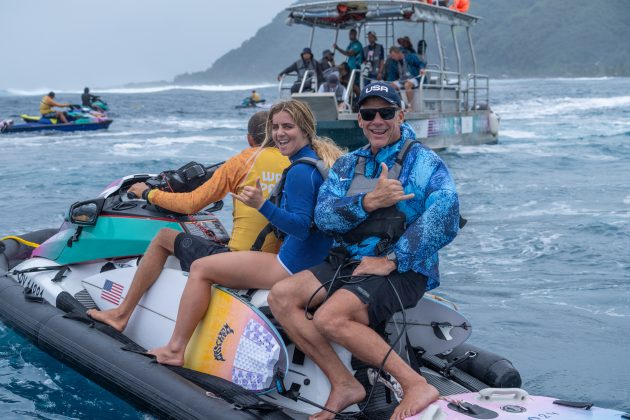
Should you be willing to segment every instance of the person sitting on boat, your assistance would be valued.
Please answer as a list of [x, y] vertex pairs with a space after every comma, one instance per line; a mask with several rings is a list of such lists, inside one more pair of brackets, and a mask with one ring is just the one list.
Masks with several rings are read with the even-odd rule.
[[328, 76], [332, 72], [338, 72], [337, 68], [334, 61], [334, 56], [331, 50], [325, 49], [322, 54], [322, 58], [320, 61], [321, 69], [324, 77]]
[[332, 73], [327, 77], [326, 82], [321, 85], [318, 91], [320, 93], [334, 93], [338, 106], [342, 106], [344, 102], [344, 97], [346, 93], [346, 89], [340, 82], [339, 78], [338, 73]]
[[410, 53], [404, 54], [400, 47], [392, 46], [389, 51], [389, 57], [385, 67], [387, 71], [385, 80], [390, 82], [398, 91], [404, 87], [407, 101], [407, 111], [412, 111], [412, 107], [414, 94], [414, 90], [419, 86], [419, 78], [424, 72], [426, 65], [415, 53]]
[[351, 70], [356, 69], [360, 69], [361, 64], [363, 60], [363, 56], [362, 54], [363, 48], [362, 44], [358, 41], [357, 36], [357, 30], [353, 28], [349, 32], [349, 38], [350, 42], [346, 50], [340, 49], [336, 43], [333, 44], [333, 49], [348, 57], [347, 60], [348, 65]]
[[[348, 86], [350, 78], [350, 69], [347, 63], [345, 62], [340, 64], [338, 68], [339, 70], [339, 76], [340, 82], [346, 89], [350, 88]], [[352, 92], [355, 96], [359, 96], [360, 91], [357, 77], [354, 84], [351, 88], [352, 88]]]
[[313, 77], [309, 77], [306, 81], [304, 86], [304, 90], [316, 90], [318, 86], [323, 80], [322, 70], [319, 62], [313, 58], [312, 50], [309, 47], [305, 47], [302, 52], [299, 60], [298, 60], [280, 72], [277, 78], [280, 80], [285, 74], [289, 74], [294, 72], [297, 73], [297, 79], [291, 87], [291, 93], [295, 93], [299, 92], [303, 77], [307, 70], [314, 71], [317, 82], [317, 86], [311, 86]]
[[55, 92], [51, 91], [45, 96], [44, 96], [40, 102], [40, 113], [43, 118], [56, 118], [63, 123], [68, 123], [67, 114], [63, 111], [54, 110], [53, 107], [58, 107], [62, 108], [67, 107], [71, 107], [71, 104], [67, 103], [58, 103], [54, 100], [55, 96]]
[[81, 96], [82, 102], [82, 106], [85, 107], [89, 108], [93, 108], [93, 104], [98, 98], [99, 97], [91, 94], [90, 95], [90, 91], [88, 87], [84, 87], [84, 92]]
[[[190, 193], [173, 193], [150, 189], [146, 183], [135, 183], [129, 191], [157, 206], [183, 214], [194, 214], [212, 203], [222, 199], [229, 193], [237, 193], [248, 187], [256, 186], [261, 178], [260, 184], [263, 188], [262, 197], [267, 197], [289, 162], [272, 142], [265, 143], [265, 147], [260, 147], [265, 138], [266, 132], [267, 111], [256, 112], [249, 120], [247, 132], [248, 147], [235, 156], [227, 160], [213, 175], [208, 181]], [[108, 324], [120, 331], [124, 330], [135, 308], [142, 297], [158, 278], [169, 255], [178, 257], [182, 271], [189, 271], [193, 261], [214, 254], [232, 251], [242, 251], [251, 249], [260, 231], [267, 225], [267, 219], [256, 210], [234, 199], [233, 224], [231, 238], [228, 244], [220, 243], [189, 234], [166, 228], [160, 230], [150, 244], [141, 260], [128, 293], [119, 307], [105, 311], [90, 310], [87, 314], [95, 319]], [[276, 254], [279, 248], [279, 240], [269, 235], [261, 245], [261, 251]]]
[[384, 50], [383, 45], [377, 43], [377, 37], [374, 31], [369, 31], [367, 35], [368, 41], [369, 42], [367, 46], [363, 48], [364, 65], [367, 70], [367, 75], [368, 81], [382, 80], [383, 76], [384, 58]]
[[[294, 343], [321, 368], [331, 382], [331, 392], [325, 406], [336, 413], [365, 398], [365, 389], [344, 366], [331, 346], [331, 342], [337, 343], [371, 366], [381, 366], [401, 384], [405, 396], [390, 418], [401, 419], [417, 414], [438, 398], [437, 390], [395, 353], [374, 329], [382, 325], [395, 313], [415, 306], [425, 292], [439, 285], [438, 250], [453, 240], [459, 230], [459, 204], [454, 182], [446, 166], [439, 156], [416, 140], [414, 131], [404, 120], [400, 95], [393, 87], [383, 82], [373, 82], [363, 88], [358, 101], [359, 109], [358, 120], [369, 145], [341, 157], [332, 168], [326, 181], [321, 187], [315, 212], [316, 225], [322, 230], [335, 236], [335, 246], [325, 261], [274, 285], [268, 297], [270, 309]], [[334, 414], [323, 411], [310, 418], [318, 420], [335, 418]], [[307, 320], [306, 311], [314, 311], [314, 316]]]
[[404, 54], [414, 53], [416, 52], [410, 39], [408, 36], [404, 36], [397, 39], [397, 43], [399, 44], [399, 47], [403, 53]]
[[193, 263], [180, 303], [175, 328], [167, 345], [148, 352], [156, 356], [158, 363], [183, 366], [185, 348], [197, 325], [207, 311], [211, 298], [212, 285], [217, 284], [236, 289], [262, 288], [269, 289], [277, 282], [312, 265], [320, 263], [328, 253], [332, 242], [330, 237], [315, 228], [313, 221], [313, 214], [319, 188], [325, 179], [314, 164], [328, 168], [343, 152], [330, 140], [317, 137], [315, 131], [315, 117], [306, 103], [295, 100], [279, 102], [271, 107], [267, 121], [267, 137], [265, 142], [275, 142], [281, 153], [290, 158], [292, 163], [279, 182], [281, 195], [274, 200], [278, 205], [264, 199], [260, 186], [247, 186], [237, 194], [232, 194], [236, 200], [258, 211], [267, 218], [278, 234], [284, 237], [279, 253], [275, 255], [267, 252], [245, 251], [216, 254], [198, 260]]

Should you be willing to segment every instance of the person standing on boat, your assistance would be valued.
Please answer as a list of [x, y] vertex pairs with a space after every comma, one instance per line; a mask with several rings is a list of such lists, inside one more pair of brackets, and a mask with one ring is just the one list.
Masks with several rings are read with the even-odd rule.
[[420, 75], [424, 73], [426, 63], [419, 58], [416, 53], [409, 53], [405, 54], [399, 47], [391, 46], [389, 52], [389, 58], [386, 67], [387, 72], [385, 80], [391, 83], [398, 91], [404, 87], [407, 100], [407, 112], [412, 111], [414, 94], [414, 89], [418, 88]]
[[323, 80], [322, 70], [318, 61], [314, 59], [312, 51], [309, 47], [305, 47], [302, 52], [300, 59], [295, 62], [280, 72], [277, 78], [279, 81], [286, 74], [297, 73], [297, 79], [291, 88], [291, 93], [295, 93], [299, 92], [303, 77], [308, 70], [315, 72], [315, 77], [317, 81], [317, 86], [312, 86], [312, 81], [313, 77], [309, 77], [304, 84], [304, 90], [311, 90], [309, 89], [317, 90], [319, 84], [321, 84]]
[[[190, 271], [191, 264], [196, 260], [213, 254], [235, 251], [249, 250], [268, 221], [257, 211], [234, 199], [233, 227], [230, 241], [227, 245], [171, 229], [161, 229], [151, 242], [140, 262], [125, 300], [116, 308], [105, 311], [91, 310], [87, 312], [89, 316], [111, 326], [120, 331], [124, 330], [135, 308], [142, 297], [158, 278], [164, 266], [168, 256], [173, 255], [179, 259], [182, 271]], [[136, 183], [128, 190], [137, 196], [146, 198], [148, 202], [166, 209], [183, 214], [194, 214], [212, 203], [222, 199], [229, 193], [238, 193], [245, 188], [256, 186], [258, 181], [263, 188], [263, 197], [267, 197], [281, 176], [282, 172], [289, 164], [288, 159], [284, 157], [273, 143], [267, 143], [266, 147], [260, 147], [265, 138], [268, 112], [262, 111], [255, 114], [249, 119], [247, 137], [249, 147], [225, 162], [208, 181], [190, 193], [173, 193], [150, 189], [146, 183]], [[265, 252], [276, 254], [279, 248], [279, 240], [269, 235], [260, 248]]]
[[356, 69], [360, 69], [361, 64], [363, 60], [362, 54], [363, 50], [362, 44], [358, 41], [357, 36], [357, 30], [353, 28], [349, 32], [349, 36], [350, 42], [346, 50], [340, 49], [336, 43], [333, 44], [333, 49], [348, 57], [347, 62], [351, 70]]
[[314, 227], [313, 215], [319, 189], [324, 179], [317, 165], [329, 168], [343, 152], [332, 140], [317, 137], [315, 130], [315, 117], [308, 105], [298, 100], [289, 100], [271, 106], [267, 123], [267, 142], [273, 141], [283, 155], [289, 157], [292, 163], [279, 182], [282, 194], [277, 201], [265, 200], [260, 186], [249, 186], [232, 196], [238, 201], [261, 213], [284, 239], [278, 255], [266, 252], [246, 251], [215, 254], [193, 262], [180, 303], [175, 328], [169, 341], [165, 346], [148, 351], [161, 363], [180, 366], [184, 364], [185, 348], [196, 327], [206, 312], [211, 300], [212, 285], [216, 284], [236, 289], [262, 288], [267, 290], [277, 282], [312, 265], [323, 261], [332, 243], [332, 238]]
[[[343, 156], [335, 163], [320, 191], [315, 212], [315, 222], [320, 229], [335, 236], [335, 247], [324, 262], [274, 285], [268, 297], [270, 309], [294, 343], [321, 368], [331, 382], [331, 392], [326, 403], [327, 409], [337, 413], [365, 398], [366, 390], [346, 368], [330, 344], [337, 343], [371, 366], [381, 366], [401, 384], [404, 396], [391, 418], [397, 420], [415, 415], [439, 397], [437, 390], [395, 353], [374, 329], [378, 329], [395, 313], [405, 308], [414, 307], [426, 291], [439, 285], [438, 250], [452, 241], [459, 230], [459, 204], [454, 182], [447, 168], [438, 155], [415, 140], [415, 133], [405, 121], [399, 93], [387, 83], [375, 82], [364, 87], [359, 98], [358, 122], [370, 145]], [[334, 419], [335, 414], [324, 410], [310, 418], [320, 420]], [[309, 320], [305, 315], [306, 311], [315, 311]]]
[[363, 48], [364, 65], [367, 69], [367, 75], [369, 82], [383, 79], [384, 55], [384, 49], [382, 45], [376, 42], [377, 38], [375, 32], [369, 31], [367, 35], [368, 41], [369, 42], [367, 46]]
[[415, 53], [416, 51], [414, 50], [413, 45], [409, 37], [407, 36], [403, 36], [405, 37], [398, 38], [397, 41], [402, 52], [406, 55], [410, 53]]
[[63, 108], [72, 106], [68, 103], [58, 103], [54, 100], [55, 96], [55, 92], [52, 91], [41, 99], [40, 104], [40, 113], [43, 118], [55, 118], [59, 119], [63, 123], [68, 123], [67, 117], [65, 111], [59, 111], [52, 108], [57, 107]]

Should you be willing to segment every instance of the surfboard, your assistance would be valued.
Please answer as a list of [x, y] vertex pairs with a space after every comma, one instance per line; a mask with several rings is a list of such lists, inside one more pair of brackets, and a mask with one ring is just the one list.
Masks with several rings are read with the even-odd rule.
[[[421, 347], [427, 355], [435, 355], [451, 350], [467, 340], [472, 332], [471, 324], [464, 316], [447, 304], [429, 295], [425, 295], [414, 308], [405, 310], [404, 317], [402, 312], [397, 312], [387, 324], [386, 331], [392, 343], [403, 332], [405, 318], [406, 320], [406, 329], [411, 345], [415, 347]], [[406, 343], [404, 334], [394, 346], [394, 350], [405, 359], [407, 358]]]
[[185, 356], [185, 367], [226, 379], [248, 390], [258, 393], [267, 392], [275, 388], [274, 380], [278, 374], [285, 376], [288, 370], [288, 353], [284, 343], [275, 327], [259, 310], [230, 290], [219, 286], [213, 286], [212, 300], [207, 312], [188, 344]]
[[459, 394], [443, 397], [419, 414], [407, 418], [407, 420], [469, 420], [475, 418], [479, 419], [532, 420], [554, 419], [561, 420], [584, 420], [588, 419], [609, 420], [619, 420], [623, 418], [624, 412], [585, 405], [581, 406], [577, 403], [569, 403], [578, 405], [569, 406], [564, 402], [551, 397], [539, 396], [531, 396], [524, 390], [515, 388], [507, 389], [499, 389], [489, 388], [476, 393]]

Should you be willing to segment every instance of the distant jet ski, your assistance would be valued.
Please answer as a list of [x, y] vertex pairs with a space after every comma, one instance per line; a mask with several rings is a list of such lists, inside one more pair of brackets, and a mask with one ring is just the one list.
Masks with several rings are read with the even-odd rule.
[[103, 129], [107, 129], [113, 120], [105, 118], [87, 117], [82, 117], [67, 123], [62, 123], [53, 118], [33, 117], [25, 115], [21, 117], [26, 121], [30, 120], [32, 121], [21, 124], [14, 124], [12, 120], [0, 121], [0, 133], [4, 134], [25, 132], [42, 131], [48, 131], [52, 130], [69, 132], [74, 131], [87, 131]]
[[270, 108], [272, 104], [267, 104], [265, 99], [262, 99], [258, 101], [252, 101], [249, 97], [244, 99], [240, 105], [235, 105], [235, 109], [260, 108], [258, 109], [268, 109]]

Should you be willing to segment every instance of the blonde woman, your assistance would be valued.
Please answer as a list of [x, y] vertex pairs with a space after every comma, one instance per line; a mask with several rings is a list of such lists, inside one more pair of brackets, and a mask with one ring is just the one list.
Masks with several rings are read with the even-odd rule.
[[[277, 282], [293, 274], [322, 262], [328, 254], [333, 239], [314, 228], [313, 216], [319, 188], [324, 180], [318, 169], [308, 163], [296, 163], [286, 171], [282, 196], [278, 205], [264, 199], [260, 185], [246, 187], [238, 194], [232, 194], [235, 199], [259, 211], [285, 238], [278, 254], [254, 251], [235, 252], [212, 255], [195, 261], [191, 266], [189, 278], [180, 302], [175, 328], [170, 340], [165, 346], [148, 351], [156, 356], [158, 363], [179, 366], [183, 365], [186, 346], [197, 325], [204, 315], [210, 302], [212, 285], [217, 284], [236, 289], [258, 288], [269, 289]], [[329, 168], [343, 152], [331, 140], [316, 137], [313, 111], [304, 103], [293, 99], [275, 105], [270, 109], [267, 123], [265, 144], [274, 141], [282, 155], [289, 157], [292, 163], [302, 158], [320, 159]]]

